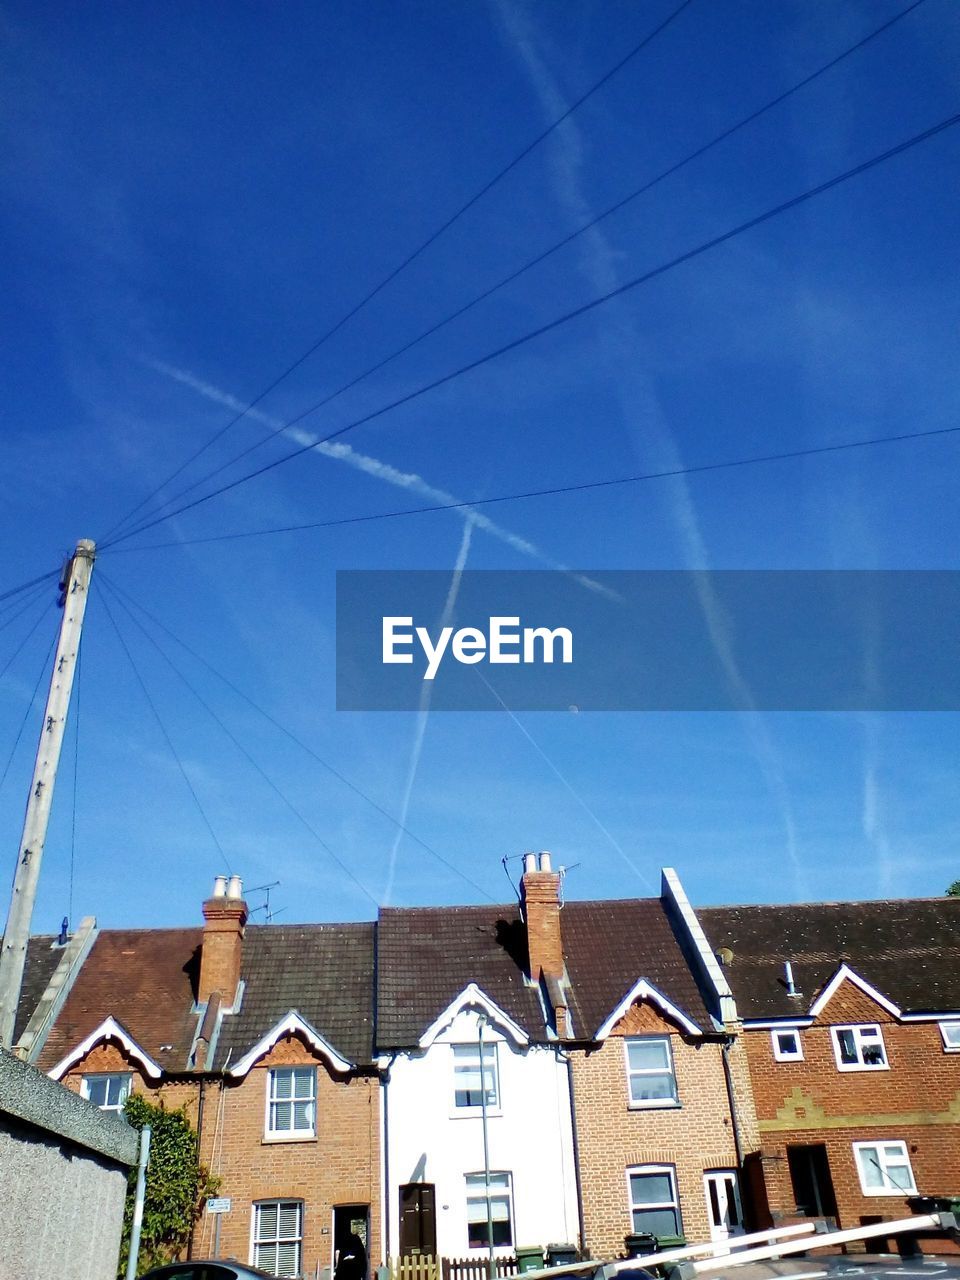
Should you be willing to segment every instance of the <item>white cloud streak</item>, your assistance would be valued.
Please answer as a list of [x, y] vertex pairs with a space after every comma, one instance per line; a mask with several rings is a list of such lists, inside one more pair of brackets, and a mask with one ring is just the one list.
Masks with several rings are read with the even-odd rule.
[[[695, 588], [718, 657], [735, 699], [743, 710], [742, 722], [769, 792], [779, 809], [797, 894], [807, 897], [806, 878], [800, 859], [798, 830], [782, 760], [766, 725], [757, 713], [752, 695], [739, 670], [725, 619], [706, 578], [698, 576]], [[609, 320], [600, 347], [620, 401], [624, 423], [637, 425], [637, 442], [656, 453], [659, 466], [669, 470], [683, 466], [683, 460], [648, 377], [643, 374], [636, 354], [644, 346], [628, 310], [616, 301], [608, 307]], [[546, 115], [552, 117], [564, 110], [567, 104], [550, 70], [537, 52], [535, 34], [524, 12], [509, 0], [494, 0], [494, 6], [511, 50], [518, 52]], [[570, 118], [558, 130], [552, 152], [555, 187], [559, 201], [575, 221], [585, 221], [595, 212], [583, 194], [580, 174], [585, 148], [581, 131]], [[704, 569], [710, 560], [687, 482], [681, 475], [672, 483], [673, 513], [689, 568]], [[615, 267], [617, 251], [600, 227], [593, 227], [582, 236], [584, 272], [597, 291], [608, 292], [620, 283]]]

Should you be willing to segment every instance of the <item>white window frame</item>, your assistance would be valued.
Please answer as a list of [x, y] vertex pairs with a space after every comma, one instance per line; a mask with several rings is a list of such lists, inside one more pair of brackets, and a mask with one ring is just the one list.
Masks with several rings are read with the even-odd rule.
[[[292, 1277], [300, 1277], [302, 1273], [303, 1260], [304, 1202], [298, 1198], [255, 1201], [252, 1206], [250, 1233], [250, 1245], [249, 1264], [275, 1275], [279, 1272], [272, 1271], [258, 1259], [258, 1245], [297, 1243], [297, 1252], [296, 1269], [288, 1274]], [[279, 1232], [281, 1206], [296, 1205], [298, 1209], [298, 1228], [299, 1234], [295, 1237], [280, 1237]], [[266, 1239], [259, 1237], [260, 1209], [277, 1205], [278, 1232], [277, 1236]]]
[[[774, 1059], [778, 1062], [796, 1062], [804, 1060], [804, 1053], [799, 1029], [782, 1027], [771, 1029], [771, 1039]], [[779, 1044], [780, 1036], [791, 1036], [794, 1040], [795, 1048], [794, 1052], [784, 1051]]]
[[[894, 1197], [902, 1197], [917, 1194], [916, 1182], [910, 1159], [908, 1146], [905, 1141], [896, 1139], [878, 1139], [870, 1142], [856, 1142], [852, 1144], [857, 1170], [863, 1195], [873, 1197], [883, 1196]], [[886, 1185], [888, 1164], [905, 1164], [910, 1173], [911, 1185], [907, 1188], [901, 1188], [885, 1185], [881, 1187], [871, 1187], [867, 1185], [861, 1160], [861, 1153], [867, 1150], [875, 1150], [878, 1154], [877, 1162]], [[898, 1146], [902, 1152], [902, 1159], [887, 1161], [884, 1155], [884, 1147]]]
[[[682, 1216], [680, 1204], [676, 1169], [675, 1165], [659, 1164], [640, 1164], [626, 1167], [627, 1203], [630, 1217], [631, 1233], [636, 1231], [634, 1215], [635, 1211], [666, 1209], [674, 1211], [676, 1218], [677, 1235], [683, 1235]], [[669, 1202], [651, 1202], [638, 1204], [634, 1204], [631, 1176], [640, 1174], [665, 1175], [669, 1176], [673, 1199]]]
[[483, 1044], [483, 1056], [487, 1061], [485, 1069], [481, 1061], [479, 1041], [463, 1042], [451, 1045], [451, 1054], [453, 1062], [453, 1085], [452, 1112], [453, 1116], [476, 1115], [483, 1111], [482, 1100], [475, 1103], [458, 1103], [457, 1098], [457, 1067], [472, 1060], [474, 1070], [479, 1070], [482, 1089], [485, 1075], [492, 1063], [493, 1089], [495, 1100], [487, 1103], [487, 1115], [496, 1115], [500, 1113], [501, 1101], [501, 1084], [499, 1070], [499, 1045], [497, 1041], [485, 1040]]
[[[489, 1177], [491, 1181], [490, 1200], [506, 1200], [510, 1235], [510, 1240], [503, 1244], [494, 1245], [494, 1253], [512, 1254], [516, 1247], [512, 1172], [504, 1170], [490, 1170]], [[470, 1229], [469, 1206], [471, 1202], [479, 1202], [485, 1206], [486, 1198], [486, 1175], [483, 1171], [464, 1174], [467, 1236], [466, 1245], [468, 1255], [487, 1253], [490, 1246], [486, 1243], [476, 1246], [470, 1245]], [[494, 1178], [506, 1179], [495, 1187], [493, 1183]]]
[[[304, 1064], [270, 1068], [267, 1073], [265, 1097], [264, 1141], [304, 1141], [316, 1138], [317, 1122], [317, 1090], [316, 1067]], [[294, 1074], [294, 1090], [289, 1098], [279, 1098], [275, 1096], [275, 1081], [280, 1075], [291, 1074], [298, 1072], [309, 1072], [313, 1090], [309, 1097], [295, 1094], [296, 1077]], [[275, 1107], [281, 1103], [290, 1103], [291, 1128], [279, 1128], [274, 1125]], [[310, 1102], [311, 1106], [311, 1123], [309, 1127], [296, 1127], [296, 1107], [294, 1103]]]
[[[960, 1019], [942, 1020], [939, 1025], [944, 1047], [944, 1053], [960, 1053]], [[951, 1035], [955, 1036], [952, 1040]]]
[[[880, 1024], [846, 1024], [831, 1027], [832, 1038], [837, 1069], [845, 1072], [854, 1071], [868, 1071], [889, 1070], [889, 1062]], [[867, 1063], [863, 1061], [863, 1041], [865, 1032], [875, 1032], [885, 1060], [881, 1063]], [[845, 1063], [841, 1056], [840, 1033], [846, 1031], [853, 1033], [858, 1056], [857, 1063]]]
[[93, 1102], [102, 1112], [121, 1114], [126, 1100], [129, 1096], [132, 1088], [132, 1072], [96, 1072], [83, 1075], [81, 1079], [81, 1096], [90, 1100], [90, 1085], [91, 1081], [112, 1080], [117, 1079], [121, 1081], [120, 1099], [117, 1105], [103, 1105]]
[[[680, 1106], [675, 1064], [672, 1045], [672, 1037], [668, 1035], [644, 1035], [624, 1037], [624, 1055], [627, 1083], [628, 1109], [675, 1108]], [[673, 1083], [673, 1097], [663, 1098], [633, 1100], [631, 1081], [633, 1077], [666, 1075], [668, 1069]], [[635, 1068], [630, 1065], [630, 1044], [654, 1041], [665, 1044], [667, 1053], [667, 1068]]]

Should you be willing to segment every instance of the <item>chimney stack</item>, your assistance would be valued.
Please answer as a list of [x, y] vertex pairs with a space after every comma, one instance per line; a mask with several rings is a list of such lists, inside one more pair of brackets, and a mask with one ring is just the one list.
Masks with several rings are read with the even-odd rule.
[[560, 929], [560, 875], [552, 870], [551, 855], [545, 851], [539, 854], [529, 853], [524, 855], [524, 872], [521, 883], [521, 904], [526, 927], [530, 972], [532, 981], [562, 978], [564, 970], [563, 952]]
[[244, 929], [248, 916], [248, 907], [242, 896], [242, 884], [239, 876], [216, 876], [213, 895], [203, 903], [204, 924], [197, 1001], [205, 1005], [216, 992], [225, 1006], [232, 1006], [240, 979]]

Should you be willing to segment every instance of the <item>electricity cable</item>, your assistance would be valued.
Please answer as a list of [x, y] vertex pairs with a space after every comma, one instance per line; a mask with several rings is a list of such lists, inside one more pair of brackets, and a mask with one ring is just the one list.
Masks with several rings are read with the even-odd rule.
[[128, 660], [138, 684], [185, 783], [204, 824], [212, 839], [229, 873], [233, 874], [229, 861], [186, 770], [136, 664], [132, 654], [117, 624], [105, 595], [95, 579], [94, 584], [101, 602], [118, 640]]
[[52, 638], [41, 667], [32, 694], [13, 744], [0, 777], [0, 790], [2, 790], [17, 749], [18, 748], [38, 695], [41, 683], [54, 650], [57, 638], [56, 631]]
[[7, 601], [4, 605], [0, 605], [0, 615], [5, 615], [5, 619], [0, 625], [0, 630], [4, 629], [15, 621], [31, 608], [41, 597], [45, 597], [49, 589], [46, 584], [39, 584], [19, 597]]
[[[628, 205], [794, 95], [872, 41], [927, 1], [915, 1], [820, 67], [768, 101], [626, 195], [426, 329], [316, 402], [306, 413], [314, 414], [485, 301], [567, 246], [579, 237]], [[290, 427], [283, 422], [226, 461], [163, 500], [162, 506], [170, 506], [246, 457], [262, 448]]]
[[110, 537], [257, 405], [376, 297], [503, 179], [661, 33], [689, 6], [692, 0], [683, 0], [677, 7], [598, 80], [525, 146], [505, 165], [369, 291], [290, 365], [159, 485], [155, 488], [106, 533], [105, 538]]
[[27, 633], [21, 640], [12, 654], [0, 670], [0, 679], [4, 676], [25, 646], [36, 631], [40, 624], [47, 615], [51, 606], [49, 602], [44, 602], [39, 613]]
[[38, 584], [46, 582], [54, 578], [60, 573], [60, 569], [58, 568], [40, 575], [17, 587], [9, 589], [0, 594], [0, 603], [1, 603], [21, 593]]
[[336, 853], [304, 815], [273, 780], [202, 696], [156, 640], [132, 613], [124, 601], [107, 581], [106, 586], [111, 590], [120, 607], [124, 609], [131, 621], [149, 641], [171, 669], [240, 753], [313, 837], [345, 876], [377, 907], [379, 903], [376, 898], [344, 861]]
[[960, 113], [955, 113], [911, 137], [719, 234], [559, 316], [414, 389], [317, 440], [301, 446], [169, 512], [158, 516], [104, 544], [109, 547], [197, 507], [313, 450], [319, 444], [326, 443], [415, 400], [593, 311], [601, 306], [743, 234], [880, 165], [960, 123]]
[[490, 894], [453, 863], [367, 794], [261, 706], [191, 646], [181, 639], [165, 624], [125, 590], [101, 571], [100, 578], [191, 657], [214, 675], [237, 696], [290, 741], [309, 756], [332, 776], [454, 875], [461, 879], [490, 902], [496, 901]]
[[255, 530], [240, 531], [197, 538], [113, 548], [110, 554], [126, 554], [241, 539], [269, 536], [440, 512], [469, 509], [496, 504], [569, 494], [651, 481], [806, 458], [883, 445], [947, 436], [960, 432], [960, 425], [917, 432], [874, 437], [706, 463], [545, 488], [522, 491], [482, 498], [392, 510]]

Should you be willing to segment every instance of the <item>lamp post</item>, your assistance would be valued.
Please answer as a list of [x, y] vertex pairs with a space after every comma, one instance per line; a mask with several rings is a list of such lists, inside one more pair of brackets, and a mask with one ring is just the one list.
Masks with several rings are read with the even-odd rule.
[[495, 1280], [497, 1275], [493, 1236], [493, 1216], [490, 1189], [490, 1171], [488, 1129], [486, 1076], [484, 1057], [484, 1029], [487, 1023], [486, 1013], [482, 1011], [477, 1016], [478, 1029], [481, 1105], [485, 1185], [488, 1239], [488, 1280]]

